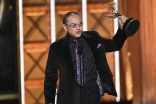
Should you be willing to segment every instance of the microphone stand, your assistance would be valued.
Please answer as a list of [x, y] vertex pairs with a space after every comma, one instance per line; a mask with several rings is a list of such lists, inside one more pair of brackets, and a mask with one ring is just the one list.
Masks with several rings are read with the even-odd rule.
[[[82, 95], [83, 99], [83, 103], [81, 104], [85, 104], [85, 92], [84, 79], [84, 63], [83, 65], [83, 87], [82, 91], [83, 97]], [[83, 57], [83, 53], [82, 56], [83, 60], [84, 58]], [[83, 50], [82, 49], [82, 51], [83, 51]]]
[[[81, 78], [82, 80], [82, 76], [83, 78], [82, 83], [83, 83], [81, 87], [80, 86], [81, 93], [80, 91], [81, 95], [80, 93], [81, 97], [81, 104], [85, 104], [85, 92], [84, 79], [84, 63], [83, 66], [83, 72], [82, 72], [81, 68], [81, 63], [80, 66], [80, 74], [81, 72], [83, 73], [83, 76], [82, 75]], [[79, 41], [79, 47], [80, 45], [79, 50], [79, 55], [81, 55], [81, 59], [83, 60], [84, 59], [83, 54], [83, 49], [82, 44], [83, 46], [83, 40], [81, 38]]]
[[[83, 69], [83, 72], [82, 72], [83, 73], [83, 76], [82, 76], [83, 78], [82, 82], [83, 84], [82, 84], [83, 86], [81, 87], [81, 104], [85, 104], [85, 86], [84, 86], [84, 69]], [[83, 54], [82, 54], [82, 58], [85, 59], [83, 58]], [[80, 67], [81, 67], [81, 64], [80, 64]], [[84, 66], [84, 65], [83, 66]], [[84, 68], [84, 67], [83, 67]], [[82, 70], [81, 71], [82, 71]]]

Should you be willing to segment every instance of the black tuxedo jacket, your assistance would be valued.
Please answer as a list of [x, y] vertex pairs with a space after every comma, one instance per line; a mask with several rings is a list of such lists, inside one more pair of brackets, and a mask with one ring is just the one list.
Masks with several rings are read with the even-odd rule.
[[[75, 83], [75, 77], [73, 64], [68, 41], [67, 34], [66, 36], [55, 42], [51, 44], [48, 57], [45, 73], [44, 90], [46, 104], [55, 102], [56, 86], [58, 71], [58, 69], [60, 74], [60, 78], [59, 87], [57, 93], [57, 104], [72, 104], [74, 99]], [[104, 93], [107, 93], [111, 95], [117, 96], [113, 80], [113, 76], [111, 72], [107, 62], [105, 52], [110, 52], [117, 51], [121, 49], [127, 37], [124, 31], [119, 28], [116, 34], [113, 38], [114, 39], [107, 39], [103, 38], [95, 31], [86, 31], [82, 32], [82, 36], [83, 35], [91, 50], [92, 51], [96, 61], [97, 70], [99, 74], [101, 81], [102, 88], [104, 89]]]

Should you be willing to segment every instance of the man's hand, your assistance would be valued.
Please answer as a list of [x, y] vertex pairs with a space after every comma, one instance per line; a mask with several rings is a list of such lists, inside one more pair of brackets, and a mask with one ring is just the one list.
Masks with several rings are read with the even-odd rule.
[[50, 103], [48, 104], [52, 104], [54, 103]]
[[119, 16], [118, 19], [119, 25], [122, 30], [124, 24], [128, 18], [123, 15], [121, 16]]

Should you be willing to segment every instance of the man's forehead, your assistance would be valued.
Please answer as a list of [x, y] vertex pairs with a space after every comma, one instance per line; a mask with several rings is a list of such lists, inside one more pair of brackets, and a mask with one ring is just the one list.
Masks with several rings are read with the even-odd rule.
[[78, 15], [72, 14], [74, 15], [69, 15], [71, 16], [67, 17], [67, 21], [69, 22], [73, 22], [80, 21], [78, 22], [82, 21], [81, 17]]

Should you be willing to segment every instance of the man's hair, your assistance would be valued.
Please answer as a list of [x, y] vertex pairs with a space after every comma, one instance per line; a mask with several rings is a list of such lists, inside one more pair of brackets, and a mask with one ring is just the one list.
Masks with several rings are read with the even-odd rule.
[[80, 16], [81, 19], [81, 17], [78, 13], [74, 12], [69, 12], [65, 14], [63, 18], [63, 24], [67, 24], [68, 21], [67, 20], [68, 17], [72, 15], [76, 15]]

